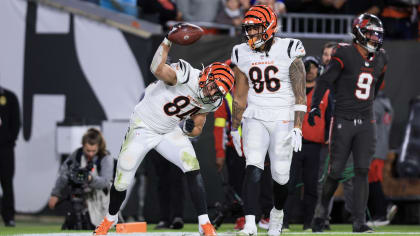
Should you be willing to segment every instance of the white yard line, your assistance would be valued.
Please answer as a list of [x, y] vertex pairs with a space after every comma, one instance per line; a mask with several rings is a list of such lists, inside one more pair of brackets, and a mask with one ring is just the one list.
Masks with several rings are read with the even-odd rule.
[[[151, 233], [136, 233], [124, 234], [110, 233], [107, 235], [113, 236], [117, 235], [126, 236], [158, 236], [156, 235], [163, 236], [199, 236], [199, 233], [189, 232], [155, 232]], [[285, 232], [281, 235], [337, 235], [352, 234], [352, 232], [325, 232], [321, 233], [303, 232]], [[84, 236], [90, 236], [93, 234], [91, 233], [49, 233], [45, 234], [19, 234], [25, 236], [71, 236], [75, 235]], [[376, 232], [374, 233], [370, 233], [367, 235], [420, 235], [420, 232]], [[223, 233], [218, 233], [218, 236], [233, 236], [237, 234], [234, 232], [227, 232]], [[263, 236], [268, 235], [265, 233], [258, 233], [259, 236]], [[356, 234], [359, 235], [366, 235], [364, 234]]]

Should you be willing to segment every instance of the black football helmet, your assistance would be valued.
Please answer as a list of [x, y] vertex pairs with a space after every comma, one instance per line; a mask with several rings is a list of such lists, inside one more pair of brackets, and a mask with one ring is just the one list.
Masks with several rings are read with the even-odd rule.
[[360, 15], [353, 21], [352, 32], [354, 36], [354, 41], [372, 53], [379, 50], [382, 46], [383, 42], [383, 38], [384, 32], [383, 25], [380, 19], [376, 16], [372, 14], [364, 13]]

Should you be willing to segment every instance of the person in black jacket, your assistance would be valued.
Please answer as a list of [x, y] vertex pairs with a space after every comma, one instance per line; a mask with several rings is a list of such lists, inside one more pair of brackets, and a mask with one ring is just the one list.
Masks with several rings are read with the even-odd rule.
[[9, 90], [0, 87], [0, 177], [1, 187], [3, 191], [1, 214], [4, 220], [5, 226], [11, 227], [15, 227], [14, 217], [15, 213], [14, 200], [13, 179], [15, 166], [14, 155], [14, 149], [18, 134], [21, 126], [19, 106], [17, 98], [15, 94]]

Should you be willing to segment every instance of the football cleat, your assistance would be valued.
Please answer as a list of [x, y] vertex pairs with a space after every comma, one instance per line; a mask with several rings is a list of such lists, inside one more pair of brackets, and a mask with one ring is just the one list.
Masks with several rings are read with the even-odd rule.
[[261, 218], [258, 224], [258, 227], [262, 229], [268, 230], [269, 226], [270, 218], [268, 217], [266, 218]]
[[353, 232], [356, 233], [373, 233], [374, 231], [374, 230], [365, 224], [361, 225], [353, 225]]
[[240, 231], [236, 234], [238, 235], [245, 236], [256, 236], [257, 234], [257, 227], [255, 223], [245, 223], [244, 228]]
[[216, 231], [213, 225], [209, 222], [205, 223], [207, 224], [200, 225], [200, 229], [199, 232], [201, 236], [217, 236]]
[[109, 221], [106, 216], [98, 227], [97, 225], [97, 227], [94, 232], [93, 235], [107, 235], [107, 234], [111, 227], [112, 227], [117, 224], [117, 219], [114, 223], [114, 221]]
[[270, 236], [276, 236], [280, 235], [282, 231], [283, 221], [284, 215], [283, 210], [278, 210], [274, 208], [273, 208], [270, 213], [270, 218], [268, 234]]
[[244, 228], [245, 222], [245, 217], [240, 217], [236, 219], [235, 225], [234, 229], [237, 230], [242, 230]]
[[321, 218], [314, 218], [312, 224], [312, 232], [323, 232], [325, 225], [325, 220]]

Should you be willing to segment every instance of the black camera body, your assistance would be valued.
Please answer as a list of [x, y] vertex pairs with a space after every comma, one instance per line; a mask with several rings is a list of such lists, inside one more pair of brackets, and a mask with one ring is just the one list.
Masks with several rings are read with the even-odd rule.
[[91, 171], [93, 167], [93, 163], [89, 162], [87, 166], [83, 168], [80, 167], [80, 165], [73, 165], [68, 174], [69, 192], [69, 201], [71, 205], [70, 209], [66, 212], [66, 218], [64, 223], [62, 226], [62, 230], [89, 230], [94, 229], [89, 217], [88, 208], [86, 204], [86, 200], [87, 196], [90, 191], [88, 187], [89, 176]]
[[215, 209], [215, 214], [213, 215], [211, 223], [216, 229], [220, 227], [223, 223], [226, 217], [237, 217], [243, 215], [243, 206], [244, 204], [241, 198], [238, 194], [224, 179], [223, 175], [221, 175], [223, 188], [225, 197], [225, 202], [216, 202], [211, 208]]

